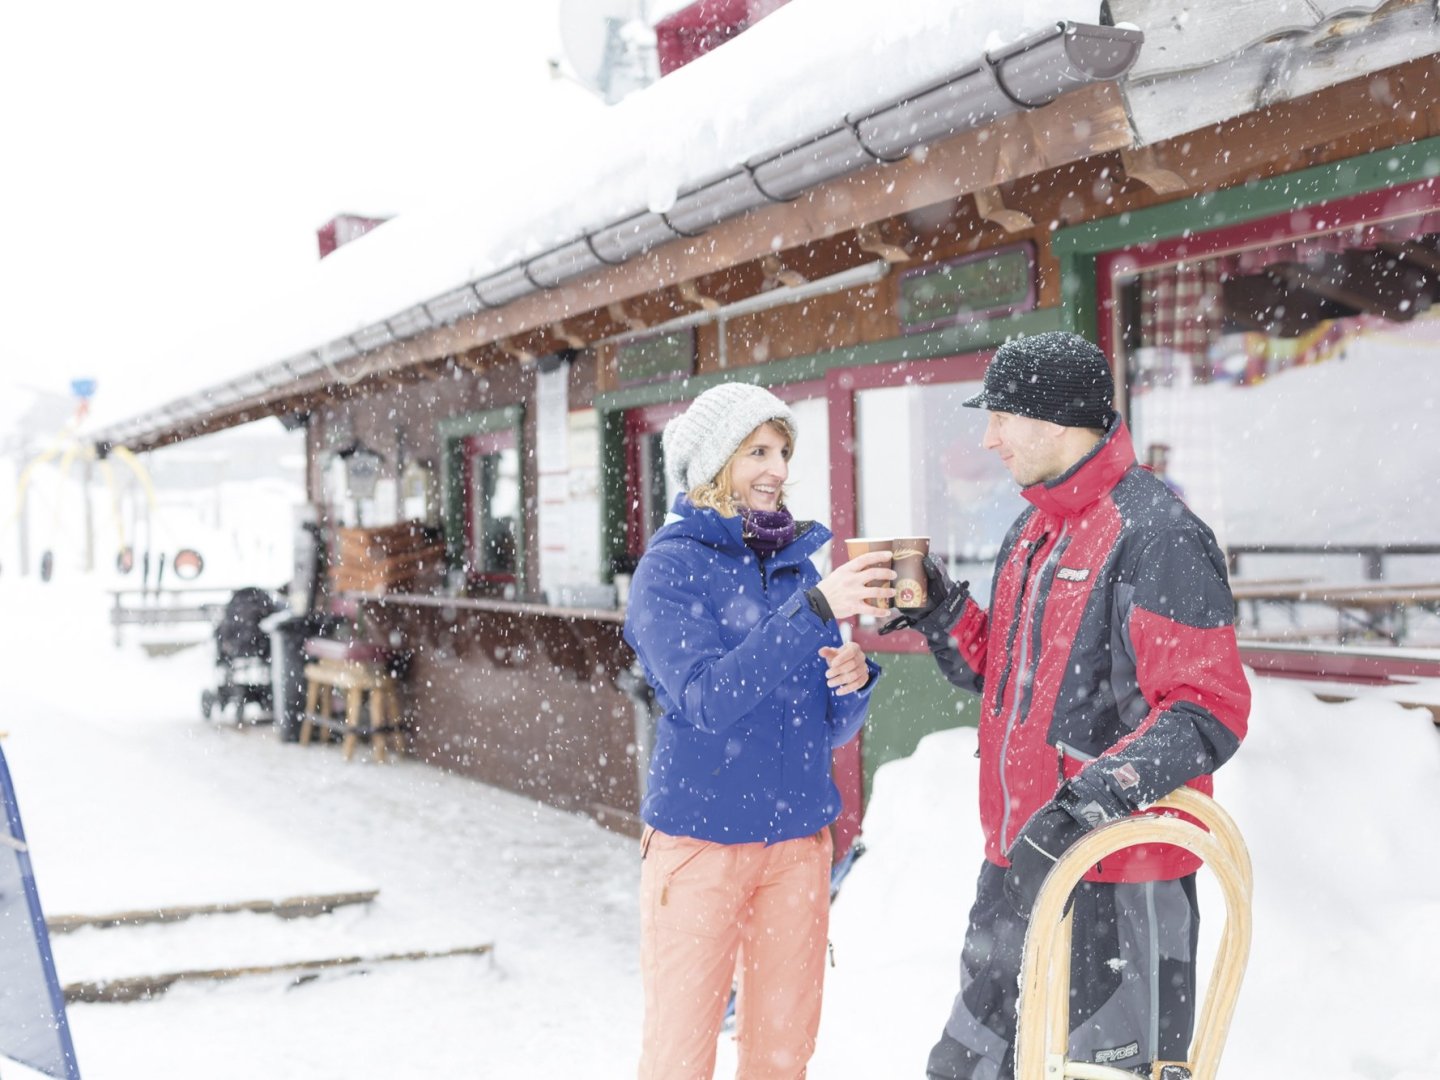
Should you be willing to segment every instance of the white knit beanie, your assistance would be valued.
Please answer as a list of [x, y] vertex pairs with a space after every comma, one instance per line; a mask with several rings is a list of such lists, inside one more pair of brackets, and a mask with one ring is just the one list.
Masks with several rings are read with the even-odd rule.
[[781, 419], [796, 433], [797, 425], [791, 409], [776, 396], [760, 386], [744, 383], [725, 383], [707, 390], [694, 399], [686, 411], [669, 422], [663, 432], [662, 445], [667, 477], [672, 485], [688, 492], [715, 479], [732, 455], [755, 429], [767, 421]]

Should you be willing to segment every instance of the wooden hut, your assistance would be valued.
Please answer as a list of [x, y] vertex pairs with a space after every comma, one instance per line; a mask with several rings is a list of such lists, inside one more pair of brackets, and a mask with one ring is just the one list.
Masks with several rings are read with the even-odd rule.
[[[619, 107], [609, 153], [574, 161], [573, 201], [475, 207], [476, 220], [510, 222], [509, 230], [391, 221], [355, 246], [349, 272], [372, 275], [363, 310], [317, 294], [314, 336], [288, 355], [254, 355], [251, 372], [106, 429], [100, 441], [143, 451], [272, 414], [307, 427], [309, 497], [326, 532], [419, 521], [445, 556], [431, 571], [331, 591], [362, 615], [366, 633], [414, 652], [405, 692], [411, 751], [433, 762], [630, 828], [646, 744], [645, 709], [620, 632], [627, 574], [667, 506], [658, 432], [693, 395], [723, 379], [758, 380], [794, 404], [802, 429], [791, 504], [844, 534], [924, 532], [958, 572], [981, 584], [1016, 501], [1005, 474], [978, 446], [983, 417], [960, 407], [996, 346], [1015, 335], [1066, 328], [1095, 336], [1107, 351], [1137, 444], [1215, 527], [1233, 559], [1250, 662], [1279, 671], [1385, 681], [1434, 667], [1423, 655], [1375, 646], [1414, 643], [1437, 604], [1440, 451], [1432, 435], [1440, 386], [1431, 361], [1440, 331], [1440, 25], [1422, 0], [1231, 4], [1221, 20], [1178, 0], [1055, 1], [1056, 20], [1022, 27], [1008, 11], [957, 12], [951, 3], [872, 13], [876, 26], [807, 26], [805, 8], [781, 8], [644, 92], [645, 107]], [[860, 748], [836, 761], [855, 829], [866, 776], [930, 731], [965, 721], [971, 707], [935, 677], [917, 642], [853, 628], [889, 669]], [[361, 499], [347, 492], [345, 450], [373, 452], [379, 482]], [[387, 268], [427, 265], [423, 289]], [[1010, 44], [983, 51], [990, 29]]]

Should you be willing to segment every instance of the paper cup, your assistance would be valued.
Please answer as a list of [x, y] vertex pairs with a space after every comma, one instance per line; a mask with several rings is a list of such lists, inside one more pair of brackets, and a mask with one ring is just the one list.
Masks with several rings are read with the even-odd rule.
[[896, 591], [895, 606], [901, 609], [920, 609], [927, 605], [927, 580], [923, 563], [924, 556], [928, 553], [928, 537], [907, 537], [892, 539], [893, 565], [897, 575], [894, 585]]
[[[887, 538], [848, 538], [845, 542], [847, 550], [847, 560], [851, 560], [861, 555], [882, 550], [892, 550], [892, 541]], [[864, 601], [867, 605], [880, 610], [888, 610], [892, 605], [890, 600], [885, 598]], [[872, 587], [887, 587], [891, 583], [883, 578], [865, 583]]]

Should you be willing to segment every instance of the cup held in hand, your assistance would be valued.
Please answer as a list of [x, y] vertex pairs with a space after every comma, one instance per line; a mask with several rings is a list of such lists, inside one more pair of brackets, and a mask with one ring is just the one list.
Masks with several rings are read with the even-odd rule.
[[927, 580], [923, 560], [928, 551], [928, 537], [905, 537], [890, 541], [893, 558], [892, 564], [897, 576], [894, 585], [896, 590], [895, 607], [902, 609], [923, 609], [927, 603]]
[[[847, 560], [852, 560], [867, 553], [892, 550], [892, 540], [883, 538], [848, 538], [845, 542], [847, 550]], [[865, 601], [867, 605], [880, 610], [889, 610], [892, 604], [889, 598], [878, 598]], [[888, 587], [891, 583], [883, 578], [865, 582], [868, 587]]]

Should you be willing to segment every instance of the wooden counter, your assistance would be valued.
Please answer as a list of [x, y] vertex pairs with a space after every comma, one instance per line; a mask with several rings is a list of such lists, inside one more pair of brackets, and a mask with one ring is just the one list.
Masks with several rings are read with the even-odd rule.
[[409, 750], [423, 760], [564, 809], [591, 814], [607, 826], [638, 834], [638, 766], [637, 707], [617, 683], [635, 659], [621, 636], [624, 611], [559, 607], [503, 600], [432, 595], [349, 593], [344, 598], [359, 605], [366, 638], [409, 651], [411, 660], [403, 691], [411, 729]]

